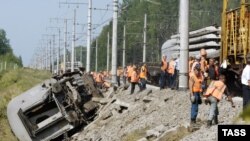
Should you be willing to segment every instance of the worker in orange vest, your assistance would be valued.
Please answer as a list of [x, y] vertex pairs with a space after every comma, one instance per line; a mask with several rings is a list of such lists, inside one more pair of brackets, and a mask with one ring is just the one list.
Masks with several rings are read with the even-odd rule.
[[102, 88], [104, 81], [102, 72], [98, 73], [96, 73], [95, 78], [96, 84], [98, 88], [102, 89]]
[[147, 69], [147, 65], [144, 63], [140, 70], [140, 76], [139, 74], [141, 84], [141, 88], [142, 90], [146, 89], [147, 76], [148, 70]]
[[123, 82], [124, 86], [126, 84], [127, 74], [127, 68], [126, 65], [123, 69], [123, 75], [122, 73]]
[[120, 66], [117, 70], [117, 83], [119, 87], [120, 85], [120, 79], [123, 73], [122, 67], [121, 69]]
[[203, 73], [207, 72], [208, 67], [207, 69], [207, 67], [208, 63], [205, 57], [203, 56], [201, 56], [200, 65], [201, 63], [201, 72]]
[[131, 63], [127, 68], [127, 76], [129, 84], [131, 81], [131, 77], [133, 70], [133, 65]]
[[196, 119], [198, 114], [198, 109], [199, 103], [200, 105], [202, 101], [201, 100], [200, 94], [202, 91], [201, 84], [203, 80], [203, 74], [202, 76], [200, 66], [198, 63], [194, 68], [194, 69], [190, 76], [189, 82], [190, 98], [192, 104], [191, 109], [191, 124], [192, 124], [196, 123]]
[[140, 86], [139, 85], [139, 75], [137, 73], [137, 67], [135, 66], [133, 66], [133, 70], [131, 76], [131, 93], [129, 94], [133, 94], [135, 89], [135, 85], [138, 85], [140, 90], [141, 90]]
[[200, 55], [196, 55], [194, 60], [192, 64], [191, 71], [192, 74], [194, 72], [194, 68], [198, 63], [200, 66], [200, 59], [201, 59]]
[[204, 80], [202, 86], [203, 91], [205, 91], [207, 87], [207, 82], [208, 72], [207, 74], [208, 67], [207, 69], [208, 64], [206, 58], [206, 54], [205, 56], [201, 56], [200, 64], [201, 66], [201, 73], [203, 74], [204, 78]]
[[192, 70], [192, 66], [194, 62], [194, 57], [192, 56], [189, 57], [189, 63], [188, 61], [189, 65], [188, 63], [189, 67], [188, 65], [189, 69], [188, 67], [189, 75], [190, 76]]
[[173, 86], [174, 81], [175, 69], [175, 63], [174, 58], [170, 58], [172, 59], [169, 61], [168, 69], [167, 70], [168, 74], [168, 78], [169, 86], [172, 90], [174, 89]]
[[[225, 84], [226, 78], [225, 80], [225, 75], [221, 75], [220, 74], [219, 79], [220, 80], [212, 81], [206, 91], [205, 95], [205, 103], [210, 103], [210, 107], [208, 119], [207, 123], [207, 127], [210, 127], [212, 124], [213, 119], [214, 121], [215, 122], [213, 123], [218, 124], [218, 113], [219, 115], [218, 107], [218, 103], [222, 98], [223, 93], [226, 92], [228, 94], [229, 94]], [[234, 104], [232, 100], [231, 96], [228, 96], [228, 101], [230, 101], [232, 106], [233, 108], [234, 106]]]
[[167, 72], [168, 64], [166, 58], [167, 60], [167, 56], [163, 55], [162, 58], [161, 65], [161, 69], [160, 82], [159, 80], [160, 84], [160, 89], [164, 89], [164, 88], [166, 84]]

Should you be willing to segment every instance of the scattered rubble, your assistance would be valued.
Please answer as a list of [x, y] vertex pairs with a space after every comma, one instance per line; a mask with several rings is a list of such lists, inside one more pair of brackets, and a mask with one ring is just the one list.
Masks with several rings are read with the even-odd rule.
[[[96, 100], [102, 104], [101, 110], [99, 116], [91, 124], [86, 127], [76, 136], [71, 140], [78, 141], [115, 141], [119, 140], [126, 141], [163, 141], [168, 140], [172, 141], [177, 140], [189, 141], [194, 140], [203, 140], [207, 141], [216, 140], [217, 136], [217, 126], [215, 125], [209, 128], [206, 128], [206, 121], [209, 109], [209, 105], [201, 104], [199, 107], [199, 111], [197, 123], [190, 132], [190, 113], [191, 105], [188, 91], [177, 91], [168, 89], [160, 90], [154, 87], [151, 87], [141, 92], [136, 89], [134, 94], [130, 95], [130, 89], [118, 88], [116, 92], [108, 92], [103, 95], [107, 98]], [[233, 98], [235, 104], [235, 108], [232, 108], [229, 102], [224, 99], [218, 105], [220, 114], [219, 115], [219, 124], [230, 124], [235, 122], [242, 109], [242, 98], [237, 97]]]

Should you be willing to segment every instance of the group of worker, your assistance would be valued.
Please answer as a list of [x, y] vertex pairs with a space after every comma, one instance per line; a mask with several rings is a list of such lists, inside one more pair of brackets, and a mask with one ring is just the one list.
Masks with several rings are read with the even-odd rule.
[[[217, 104], [221, 99], [224, 93], [228, 95], [228, 99], [231, 103], [234, 108], [234, 104], [230, 96], [226, 87], [225, 80], [226, 82], [225, 75], [220, 74], [218, 61], [212, 58], [210, 58], [208, 62], [206, 51], [205, 49], [201, 49], [200, 54], [194, 57], [190, 56], [188, 64], [189, 78], [188, 76], [189, 82], [189, 86], [191, 105], [191, 125], [195, 124], [198, 113], [198, 107], [204, 100], [206, 105], [208, 102], [210, 105], [210, 109], [208, 118], [207, 123], [207, 127], [211, 127], [213, 120], [215, 124], [218, 124], [218, 108]], [[167, 62], [167, 56], [163, 55], [162, 57], [161, 66], [160, 89], [164, 89], [165, 87], [173, 89], [177, 86], [178, 89], [178, 81], [177, 83], [178, 78], [179, 66], [178, 68], [179, 61], [179, 57], [175, 58], [171, 58], [169, 62]]]
[[[226, 81], [226, 76], [220, 73], [220, 66], [217, 60], [213, 59], [214, 58], [207, 59], [206, 50], [202, 49], [199, 55], [189, 58], [188, 66], [189, 76], [188, 78], [189, 82], [189, 86], [191, 105], [191, 125], [196, 123], [196, 119], [198, 114], [198, 108], [200, 104], [205, 103], [210, 105], [209, 114], [207, 120], [207, 127], [211, 127], [212, 123], [218, 124], [218, 103], [222, 98], [225, 93], [228, 101], [231, 102], [231, 106], [234, 107], [234, 102], [233, 104], [232, 98], [225, 83]], [[117, 70], [117, 77], [119, 77], [118, 82], [122, 76], [124, 85], [126, 84], [130, 84], [131, 88], [130, 94], [133, 94], [135, 90], [135, 86], [138, 85], [140, 91], [146, 89], [146, 87], [148, 76], [148, 69], [146, 64], [141, 65], [143, 66], [138, 67], [135, 65], [131, 64], [128, 66]], [[159, 83], [160, 89], [169, 88], [174, 89], [178, 88], [179, 57], [175, 58], [171, 58], [169, 62], [167, 62], [167, 56], [163, 54], [161, 64], [161, 73]], [[250, 59], [248, 59], [245, 67], [242, 74], [241, 79], [243, 86], [243, 108], [250, 104]], [[101, 72], [99, 73], [93, 74], [95, 80], [98, 86], [108, 88], [111, 86], [110, 83], [104, 81], [105, 77], [109, 77], [107, 72]], [[120, 84], [120, 82], [117, 83]]]
[[168, 63], [167, 58], [167, 56], [165, 55], [162, 56], [161, 67], [161, 71], [159, 83], [160, 87], [160, 89], [169, 88], [171, 88], [173, 90], [178, 88], [178, 81], [179, 65], [179, 57], [175, 58], [172, 57]]
[[[192, 103], [191, 110], [191, 124], [195, 123], [196, 122], [196, 118], [198, 114], [198, 105], [202, 103], [201, 96], [204, 98], [205, 104], [209, 103], [210, 107], [209, 114], [207, 122], [207, 127], [211, 127], [213, 120], [215, 124], [218, 124], [218, 103], [222, 98], [223, 94], [227, 95], [227, 100], [230, 102], [232, 107], [235, 107], [231, 96], [225, 83], [226, 81], [226, 77], [225, 75], [220, 73], [219, 68], [220, 68], [218, 64], [214, 63], [214, 59], [209, 59], [209, 63], [207, 67], [204, 69], [202, 69], [203, 65], [207, 63], [202, 61], [201, 59], [199, 63], [199, 57], [196, 57], [196, 63], [188, 63], [193, 66], [191, 67], [190, 65], [189, 86], [190, 94], [190, 98]], [[243, 96], [243, 110], [250, 106], [250, 55], [248, 55], [246, 60], [246, 64], [241, 75], [242, 90]], [[206, 58], [206, 53], [205, 55], [201, 54], [201, 57]], [[201, 85], [205, 85], [204, 87]], [[205, 74], [208, 73], [208, 75]], [[210, 67], [215, 67], [213, 68]]]
[[141, 65], [143, 66], [138, 67], [135, 65], [131, 64], [125, 68], [123, 69], [125, 70], [124, 73], [123, 81], [125, 81], [122, 83], [126, 84], [126, 80], [127, 80], [129, 84], [130, 82], [131, 88], [130, 94], [133, 94], [135, 89], [135, 86], [138, 85], [139, 89], [139, 91], [145, 90], [146, 88], [147, 81], [148, 77], [148, 69], [146, 64]]
[[[138, 66], [131, 64], [126, 67], [117, 69], [117, 85], [120, 86], [120, 80], [122, 77], [123, 83], [124, 85], [129, 84], [127, 85], [131, 85], [131, 89], [130, 94], [133, 94], [135, 89], [135, 86], [138, 85], [139, 89], [139, 91], [145, 90], [148, 76], [148, 69], [146, 64], [141, 65], [143, 66]], [[111, 87], [111, 82], [109, 81], [110, 77], [110, 73], [106, 71], [102, 71], [98, 72], [92, 72], [90, 73], [93, 78], [93, 79], [95, 82], [97, 87], [101, 89], [106, 89], [106, 90]]]
[[218, 62], [215, 59], [211, 58], [209, 60], [209, 64], [207, 61], [207, 56], [206, 51], [202, 48], [199, 55], [195, 56], [195, 59], [192, 57], [189, 58], [189, 86], [191, 105], [191, 125], [195, 124], [198, 113], [198, 108], [201, 103], [202, 105], [202, 101], [205, 101], [205, 104], [209, 103], [210, 104], [210, 108], [208, 117], [207, 122], [207, 127], [211, 126], [213, 121], [216, 124], [218, 124], [218, 102], [221, 100], [224, 93], [228, 96], [228, 99], [231, 103], [232, 107], [234, 107], [234, 104], [230, 95], [227, 88], [225, 83], [226, 79], [225, 75], [221, 74], [220, 74]]
[[[226, 77], [220, 70], [221, 68], [216, 60], [212, 58], [209, 59], [209, 63], [207, 63], [206, 53], [205, 50], [201, 50], [201, 51], [200, 55], [195, 57], [195, 59], [194, 60], [191, 56], [189, 62], [189, 83], [190, 99], [192, 104], [191, 107], [191, 124], [195, 124], [198, 113], [198, 107], [204, 100], [205, 104], [208, 104], [208, 102], [210, 106], [209, 113], [207, 120], [207, 127], [211, 126], [213, 122], [218, 125], [218, 118], [219, 112], [218, 107], [218, 103], [222, 98], [224, 93], [227, 97], [227, 100], [230, 102], [232, 107], [235, 107], [233, 102], [232, 99], [232, 94], [230, 94], [228, 89], [226, 85]], [[248, 94], [249, 96], [250, 81], [248, 83]], [[248, 72], [248, 80], [250, 80], [250, 69]], [[243, 95], [243, 107], [245, 107], [244, 104], [244, 92]]]
[[110, 89], [111, 85], [111, 84], [108, 80], [107, 82], [109, 75], [107, 71], [101, 71], [99, 72], [91, 72], [90, 74], [95, 82], [95, 83], [97, 87], [97, 88], [102, 89], [107, 91], [109, 87]]

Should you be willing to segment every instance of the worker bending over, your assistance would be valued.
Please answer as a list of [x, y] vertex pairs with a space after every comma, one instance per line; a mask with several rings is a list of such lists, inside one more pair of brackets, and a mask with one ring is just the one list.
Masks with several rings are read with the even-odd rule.
[[[210, 127], [212, 124], [213, 119], [214, 121], [215, 122], [213, 123], [218, 124], [218, 113], [219, 115], [218, 107], [218, 103], [222, 98], [223, 93], [226, 92], [228, 95], [228, 91], [225, 84], [226, 78], [225, 80], [225, 75], [221, 75], [220, 74], [219, 79], [220, 80], [212, 81], [207, 89], [207, 90], [204, 96], [205, 96], [205, 103], [210, 103], [210, 107], [208, 119], [207, 123], [207, 127]], [[233, 108], [234, 106], [234, 104], [232, 100], [231, 96], [228, 96], [228, 101], [230, 101], [232, 106]]]

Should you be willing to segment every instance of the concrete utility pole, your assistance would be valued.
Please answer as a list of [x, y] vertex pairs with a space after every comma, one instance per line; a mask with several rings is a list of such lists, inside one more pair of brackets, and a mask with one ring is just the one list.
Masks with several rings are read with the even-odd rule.
[[58, 44], [57, 57], [57, 74], [59, 74], [59, 70], [60, 60], [60, 31], [61, 33], [60, 29], [58, 29], [59, 31], [58, 40]]
[[146, 32], [147, 28], [146, 30], [147, 26], [147, 14], [145, 14], [144, 17], [144, 36], [143, 49], [143, 62], [146, 62]]
[[76, 9], [74, 9], [74, 15], [73, 30], [72, 43], [71, 58], [71, 72], [75, 71], [74, 70], [74, 60], [75, 56], [74, 58], [75, 54], [75, 49], [74, 51], [75, 45], [75, 33], [76, 19]]
[[[62, 63], [63, 67], [63, 72], [67, 71], [66, 70], [66, 66], [65, 68], [66, 64], [66, 55], [67, 41], [67, 22], [68, 20], [72, 20], [73, 19], [59, 18], [51, 18], [51, 20], [56, 20], [57, 22], [59, 21], [63, 21], [65, 25], [64, 30], [65, 30], [64, 33], [65, 31], [64, 44], [65, 44], [63, 48], [64, 48], [63, 51], [63, 60], [61, 61], [63, 64]], [[49, 27], [52, 28], [58, 28], [56, 29], [60, 30], [60, 28], [61, 27]], [[62, 56], [60, 55], [61, 51], [59, 51], [59, 57]], [[60, 36], [59, 38], [59, 45], [60, 43]], [[59, 59], [59, 64], [60, 62], [60, 57]], [[66, 3], [69, 4], [73, 4], [71, 3]], [[59, 32], [59, 37], [60, 35], [60, 31]], [[77, 2], [76, 4], [78, 4]]]
[[48, 53], [49, 55], [48, 48], [48, 44], [49, 43], [45, 42], [45, 70], [48, 70], [48, 63], [49, 65], [48, 60], [49, 60], [48, 57], [49, 56]]
[[[57, 50], [54, 44], [54, 47], [55, 51], [54, 49], [56, 56], [56, 66], [55, 71], [56, 69], [56, 74], [59, 74], [60, 66], [60, 41], [61, 43], [60, 39], [61, 41], [60, 37], [61, 31], [60, 27], [47, 27], [49, 28], [53, 28], [58, 30], [58, 45]], [[59, 19], [53, 18], [57, 20]]]
[[[42, 43], [42, 54], [43, 64], [43, 68], [41, 69], [46, 70], [46, 47], [44, 43]], [[13, 67], [14, 67], [14, 66], [13, 65]]]
[[49, 58], [49, 67], [51, 74], [52, 72], [52, 47], [51, 38], [49, 41], [49, 49], [50, 53]]
[[64, 51], [63, 60], [63, 67], [64, 65], [63, 70], [64, 74], [66, 71], [66, 55], [67, 41], [67, 19], [64, 20], [65, 24], [65, 29], [64, 42], [64, 49], [63, 53]]
[[48, 59], [47, 58], [48, 54], [47, 50], [47, 46], [45, 44], [44, 49], [44, 70], [47, 70], [47, 63]]
[[117, 26], [118, 10], [118, 0], [113, 0], [113, 27], [112, 42], [112, 66], [111, 70], [112, 82], [113, 85], [117, 83]]
[[46, 70], [49, 70], [50, 69], [49, 64], [50, 66], [49, 57], [49, 43], [47, 41], [46, 46]]
[[110, 42], [109, 44], [110, 39], [108, 38], [110, 38], [109, 33], [108, 31], [107, 38], [107, 72], [109, 72], [109, 66], [110, 56], [109, 58], [110, 50], [110, 46], [109, 48], [110, 44], [109, 46]]
[[[43, 54], [43, 70], [46, 70], [47, 65], [46, 67], [47, 64], [46, 63], [47, 60], [46, 59], [47, 56], [46, 55], [47, 52], [46, 51], [46, 46], [44, 44], [42, 48]], [[14, 65], [13, 67], [15, 67]]]
[[41, 65], [41, 70], [43, 70], [45, 66], [45, 53], [43, 49], [42, 44], [40, 48], [39, 47], [40, 51], [40, 55], [39, 53], [40, 59], [41, 63], [40, 61]]
[[126, 27], [124, 24], [123, 38], [123, 64], [122, 62], [123, 70], [126, 64], [125, 56], [126, 54], [126, 45], [125, 47], [126, 43]]
[[54, 64], [54, 56], [55, 42], [55, 35], [51, 35], [53, 36], [53, 40], [52, 53], [52, 74], [53, 74], [55, 69]]
[[86, 61], [87, 59], [86, 66], [86, 72], [89, 72], [90, 70], [90, 58], [91, 60], [90, 56], [90, 52], [91, 38], [91, 26], [92, 16], [91, 18], [92, 14], [92, 0], [89, 0], [88, 7], [88, 25], [87, 40], [87, 57]]
[[98, 66], [98, 39], [96, 39], [96, 53], [95, 66], [95, 72], [97, 72]]
[[180, 0], [180, 4], [179, 17], [180, 15], [179, 22], [180, 40], [180, 58], [179, 65], [180, 69], [179, 76], [179, 89], [182, 90], [187, 90], [188, 86], [188, 61], [189, 51], [188, 53], [189, 45], [189, 0]]

